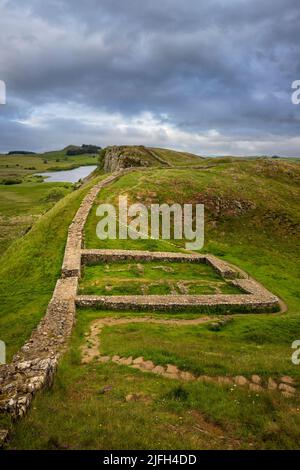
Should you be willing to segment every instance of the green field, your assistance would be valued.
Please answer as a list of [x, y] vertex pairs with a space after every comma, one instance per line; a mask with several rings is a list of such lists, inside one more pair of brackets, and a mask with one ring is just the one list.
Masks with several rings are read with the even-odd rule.
[[86, 266], [84, 270], [84, 275], [81, 281], [79, 289], [79, 294], [92, 295], [134, 295], [143, 294], [147, 295], [194, 294], [221, 294], [242, 293], [239, 289], [232, 285], [226, 282], [216, 274], [210, 266], [203, 264], [195, 264], [163, 262], [147, 262], [135, 263], [120, 262], [116, 263], [107, 263], [94, 266]]
[[[100, 241], [96, 235], [96, 207], [103, 202], [117, 202], [120, 194], [128, 196], [129, 202], [156, 203], [204, 203], [206, 221], [204, 250], [239, 266], [281, 298], [287, 307], [287, 312], [276, 314], [236, 314], [219, 329], [212, 328], [210, 322], [202, 325], [175, 326], [140, 323], [109, 326], [103, 329], [100, 347], [102, 354], [143, 357], [162, 365], [173, 364], [185, 370], [199, 374], [221, 375], [258, 374], [265, 380], [288, 374], [300, 384], [300, 367], [291, 363], [291, 343], [300, 337], [300, 305], [299, 282], [300, 167], [298, 162], [280, 159], [234, 159], [229, 158], [200, 160], [203, 169], [155, 168], [129, 173], [101, 191], [90, 214], [85, 232], [86, 248], [118, 248], [178, 251], [184, 249], [184, 241], [131, 240]], [[285, 398], [277, 392], [256, 394], [247, 390], [197, 382], [185, 383], [145, 373], [112, 363], [102, 364], [95, 362], [81, 365], [80, 350], [93, 320], [103, 317], [197, 318], [196, 313], [104, 312], [91, 309], [77, 310], [77, 321], [68, 350], [61, 363], [52, 389], [39, 394], [26, 418], [13, 425], [9, 449], [64, 449], [151, 449], [299, 449], [300, 432], [299, 397]], [[11, 244], [1, 259], [1, 308], [0, 325], [1, 337], [7, 344], [10, 357], [25, 341], [44, 313], [60, 270], [68, 226], [82, 198], [94, 181], [68, 194], [36, 222], [28, 233]], [[137, 292], [143, 283], [156, 282], [158, 277], [167, 284], [172, 276], [189, 280], [200, 274], [200, 284], [207, 278], [210, 288], [217, 280], [211, 272], [193, 272], [178, 266], [172, 273], [156, 269], [156, 263], [141, 270], [133, 263], [110, 264], [109, 270], [103, 265], [86, 267], [81, 286], [84, 292], [107, 293], [106, 286], [111, 285], [121, 294], [128, 288]], [[126, 401], [126, 395], [136, 393], [141, 397], [135, 401]]]
[[27, 233], [38, 219], [42, 215], [46, 213], [57, 201], [67, 195], [73, 188], [73, 184], [69, 183], [53, 183], [43, 182], [43, 177], [34, 174], [40, 172], [66, 170], [72, 169], [84, 165], [94, 165], [98, 163], [99, 155], [87, 155], [67, 156], [65, 151], [58, 151], [56, 152], [47, 152], [43, 154], [29, 155], [0, 155], [0, 255], [7, 249], [11, 242]]
[[69, 183], [37, 183], [31, 182], [21, 184], [8, 186], [0, 185], [0, 199], [1, 203], [0, 210], [0, 255], [5, 251], [12, 241], [28, 232], [41, 215], [45, 213], [60, 199], [67, 195], [73, 189], [73, 185]]
[[23, 182], [41, 179], [42, 178], [34, 178], [32, 175], [37, 172], [42, 172], [71, 169], [84, 165], [92, 165], [97, 164], [98, 155], [87, 154], [72, 156], [67, 156], [64, 151], [58, 151], [56, 152], [47, 152], [43, 154], [25, 155], [0, 155], [0, 184], [9, 184], [9, 182], [19, 181]]

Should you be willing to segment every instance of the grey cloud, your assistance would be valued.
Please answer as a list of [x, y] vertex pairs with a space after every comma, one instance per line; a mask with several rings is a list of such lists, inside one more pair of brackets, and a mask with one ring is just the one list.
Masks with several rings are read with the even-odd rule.
[[[240, 146], [234, 142], [240, 139], [245, 141], [245, 154], [250, 141], [259, 150], [277, 153], [279, 135], [285, 143], [284, 154], [295, 153], [295, 143], [289, 144], [289, 138], [298, 137], [300, 108], [290, 104], [291, 82], [300, 78], [299, 46], [300, 40], [300, 8], [297, 0], [254, 0], [250, 3], [239, 0], [182, 1], [176, 0], [154, 0], [146, 3], [139, 0], [72, 0], [20, 1], [0, 1], [0, 78], [7, 82], [8, 104], [0, 109], [0, 150], [29, 146], [40, 149], [69, 143], [73, 133], [80, 142], [88, 140], [97, 143], [123, 139], [132, 143], [153, 143], [146, 131], [131, 127], [130, 120], [141, 113], [149, 112], [161, 123], [167, 114], [169, 124], [186, 133], [205, 133], [212, 128], [229, 139], [231, 153], [240, 153]], [[128, 124], [125, 135], [114, 135], [114, 128], [89, 126], [85, 121], [49, 117], [49, 123], [40, 127], [29, 126], [15, 122], [27, 120], [29, 116], [50, 105], [58, 107], [72, 102], [94, 112], [119, 113]], [[156, 138], [168, 146], [181, 147], [182, 142], [172, 142], [161, 128], [157, 128]], [[212, 153], [223, 151], [212, 139], [206, 150]], [[259, 143], [265, 136], [271, 136], [267, 148]], [[206, 149], [191, 145], [191, 149], [203, 153]]]

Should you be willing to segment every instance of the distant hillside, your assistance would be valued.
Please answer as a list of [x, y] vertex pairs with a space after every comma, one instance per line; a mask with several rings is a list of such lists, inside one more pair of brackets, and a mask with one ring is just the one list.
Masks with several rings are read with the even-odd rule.
[[167, 149], [157, 148], [152, 148], [148, 150], [150, 150], [158, 156], [168, 162], [170, 166], [193, 166], [199, 164], [201, 160], [204, 160], [204, 157], [199, 156], [188, 152], [184, 152]]
[[76, 155], [90, 154], [94, 154], [99, 153], [97, 152], [101, 150], [101, 147], [94, 145], [89, 145], [84, 144], [80, 146], [70, 145], [63, 149], [63, 150], [66, 154], [67, 155], [71, 156]]
[[35, 152], [29, 151], [22, 151], [16, 150], [18, 151], [10, 151], [6, 154], [9, 155], [30, 155], [35, 154]]

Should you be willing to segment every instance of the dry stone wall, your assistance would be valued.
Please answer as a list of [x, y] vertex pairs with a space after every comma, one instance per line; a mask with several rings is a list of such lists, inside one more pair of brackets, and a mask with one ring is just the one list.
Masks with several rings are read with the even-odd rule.
[[81, 259], [81, 250], [83, 243], [83, 232], [84, 226], [91, 208], [99, 191], [103, 188], [111, 183], [130, 170], [126, 169], [114, 174], [101, 181], [92, 188], [84, 199], [78, 211], [69, 228], [62, 269], [62, 277], [70, 277], [75, 276], [80, 277]]
[[212, 312], [227, 313], [238, 312], [242, 313], [251, 312], [257, 313], [262, 312], [273, 312], [278, 310], [278, 303], [276, 299], [244, 294], [232, 294], [228, 295], [224, 294], [218, 294], [216, 295], [142, 295], [106, 296], [80, 295], [76, 297], [76, 305], [80, 307], [96, 308], [113, 310], [160, 311], [168, 311], [199, 310], [203, 312], [214, 311]]
[[161, 261], [197, 263], [204, 263], [208, 264], [224, 278], [233, 279], [239, 276], [248, 277], [245, 273], [232, 267], [227, 263], [219, 259], [212, 255], [202, 255], [194, 253], [155, 252], [135, 250], [116, 250], [94, 249], [83, 249], [81, 252], [81, 259], [83, 264], [91, 264], [103, 261], [119, 261], [124, 260], [147, 261]]
[[105, 261], [105, 262], [126, 260], [143, 261], [154, 261], [187, 262], [206, 263], [206, 256], [204, 255], [182, 253], [166, 252], [155, 252], [136, 250], [120, 250], [116, 249], [112, 250], [102, 249], [82, 249], [81, 254], [83, 264], [91, 264]]
[[120, 177], [127, 170], [125, 170], [108, 177], [94, 186], [83, 200], [69, 228], [62, 270], [62, 277], [58, 280], [46, 313], [36, 329], [32, 333], [30, 338], [13, 358], [11, 364], [0, 365], [0, 412], [7, 412], [15, 418], [22, 417], [30, 405], [35, 393], [42, 388], [51, 385], [57, 366], [58, 360], [65, 348], [75, 320], [75, 301], [80, 273], [83, 230], [88, 214], [97, 195], [100, 190]]
[[174, 166], [172, 165], [167, 161], [156, 154], [156, 152], [155, 152], [149, 148], [145, 148], [145, 151], [148, 153], [159, 162], [163, 165], [169, 167], [169, 168], [173, 168]]
[[70, 278], [58, 280], [51, 300], [48, 306], [46, 314], [38, 326], [32, 333], [31, 337], [14, 357], [11, 364], [1, 366], [0, 371], [0, 411], [9, 413], [15, 418], [23, 416], [30, 405], [33, 397], [37, 391], [43, 387], [51, 385], [56, 368], [58, 360], [66, 341], [70, 334], [74, 323], [75, 315], [75, 299], [77, 288], [77, 278]]
[[249, 312], [257, 312], [275, 311], [279, 309], [279, 299], [264, 288], [257, 282], [249, 277], [246, 273], [211, 255], [204, 255], [185, 253], [155, 252], [132, 250], [86, 250], [82, 252], [82, 263], [86, 265], [102, 262], [109, 262], [126, 260], [143, 261], [151, 261], [197, 263], [205, 263], [210, 265], [220, 276], [241, 289], [242, 294], [190, 295], [141, 295], [109, 296], [81, 295], [76, 297], [76, 304], [81, 307], [94, 307], [103, 309], [122, 310], [151, 310], [174, 311], [190, 309], [196, 309], [204, 311], [219, 311], [227, 314], [234, 311]]

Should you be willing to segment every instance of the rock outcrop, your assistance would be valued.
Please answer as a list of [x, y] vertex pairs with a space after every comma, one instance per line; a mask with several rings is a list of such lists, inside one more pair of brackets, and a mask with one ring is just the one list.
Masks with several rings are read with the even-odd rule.
[[133, 167], [142, 167], [149, 166], [149, 164], [146, 160], [142, 158], [142, 152], [135, 149], [130, 151], [128, 147], [118, 147], [114, 146], [106, 149], [104, 164], [104, 172], [113, 172], [118, 171], [122, 169]]
[[106, 172], [113, 172], [118, 171], [122, 169], [136, 167], [140, 167], [158, 166], [170, 167], [169, 163], [164, 160], [160, 157], [153, 151], [143, 146], [113, 146], [105, 149], [104, 170]]

